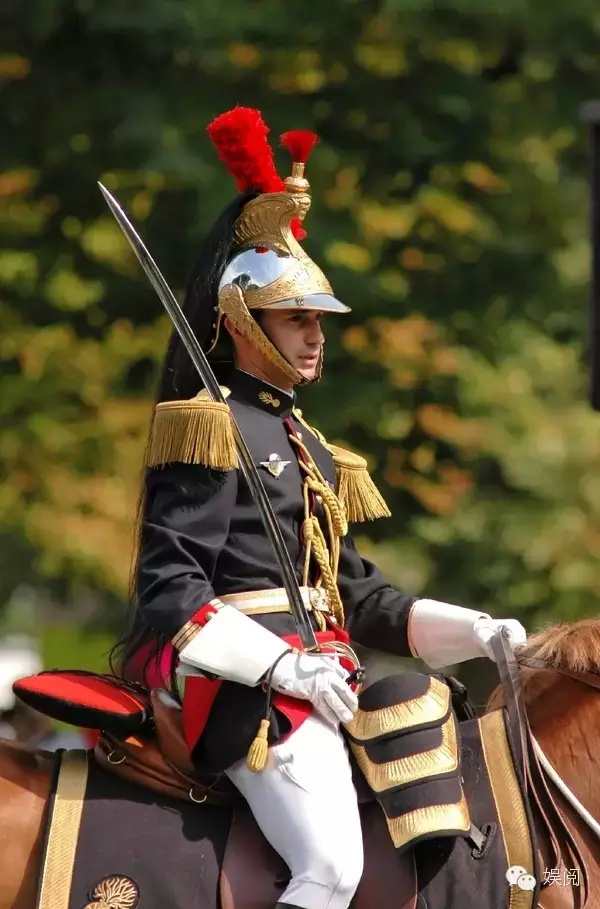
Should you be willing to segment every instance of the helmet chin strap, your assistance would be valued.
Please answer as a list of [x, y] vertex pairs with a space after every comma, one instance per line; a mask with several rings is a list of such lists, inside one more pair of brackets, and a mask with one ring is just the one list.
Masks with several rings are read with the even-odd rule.
[[299, 371], [295, 369], [283, 352], [277, 347], [262, 325], [259, 324], [259, 329], [267, 339], [270, 345], [276, 350], [279, 355], [298, 375], [298, 380], [293, 382], [300, 387], [304, 387], [309, 385], [318, 383], [321, 379], [322, 375], [324, 356], [324, 344], [321, 348], [318, 361], [313, 378], [307, 378], [301, 375]]
[[321, 380], [322, 376], [324, 360], [324, 341], [320, 350], [319, 358], [313, 379], [310, 380], [310, 384], [316, 384]]

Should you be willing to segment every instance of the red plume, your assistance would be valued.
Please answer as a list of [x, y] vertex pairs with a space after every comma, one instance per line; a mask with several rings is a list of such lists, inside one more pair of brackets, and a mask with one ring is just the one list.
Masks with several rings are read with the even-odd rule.
[[298, 242], [306, 238], [308, 232], [302, 227], [299, 219], [293, 219], [290, 223], [290, 227], [293, 235]]
[[306, 163], [311, 152], [319, 139], [317, 134], [308, 130], [293, 130], [281, 134], [280, 139], [282, 145], [288, 149], [294, 162], [302, 163]]
[[[312, 150], [319, 140], [318, 134], [308, 130], [292, 130], [284, 133], [280, 135], [281, 144], [290, 152], [293, 162], [298, 163], [306, 163]], [[291, 228], [294, 236], [298, 241], [302, 240], [307, 236], [307, 232], [302, 228], [301, 223], [298, 219], [294, 219], [291, 223]]]
[[[270, 131], [259, 110], [237, 106], [231, 110], [220, 115], [207, 126], [207, 133], [217, 150], [219, 159], [225, 163], [231, 175], [235, 178], [238, 191], [243, 192], [253, 189], [265, 193], [285, 191], [285, 184], [276, 171], [272, 149], [267, 139]], [[294, 161], [305, 162], [318, 139], [317, 135], [305, 130], [285, 132], [280, 138], [283, 144], [289, 149]], [[307, 236], [298, 219], [293, 219], [290, 226], [294, 237], [299, 241]]]
[[267, 139], [270, 130], [262, 118], [260, 111], [254, 109], [237, 106], [213, 120], [207, 128], [208, 135], [217, 149], [220, 160], [225, 163], [230, 173], [236, 180], [238, 190], [242, 192], [253, 189], [263, 192], [279, 192], [284, 190], [284, 183], [278, 175], [275, 167], [272, 149]]

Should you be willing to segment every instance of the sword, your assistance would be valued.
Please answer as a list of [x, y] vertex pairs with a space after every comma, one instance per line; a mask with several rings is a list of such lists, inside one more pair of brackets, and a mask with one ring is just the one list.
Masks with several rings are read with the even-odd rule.
[[600, 411], [600, 101], [589, 101], [581, 109], [581, 119], [588, 124], [590, 160], [589, 171], [590, 192], [591, 198], [590, 203], [589, 226], [591, 237], [591, 285], [588, 309], [589, 341], [588, 345], [589, 385], [589, 398], [593, 410]]
[[[319, 646], [300, 592], [299, 586], [288, 551], [263, 484], [245, 441], [231, 413], [235, 440], [242, 472], [256, 503], [268, 537], [272, 545], [288, 598], [293, 618], [304, 649], [308, 651], [318, 650]], [[146, 247], [119, 204], [107, 189], [99, 182], [100, 189], [111, 211], [130, 244], [175, 327], [211, 399], [216, 402], [226, 403], [212, 369], [180, 306]]]

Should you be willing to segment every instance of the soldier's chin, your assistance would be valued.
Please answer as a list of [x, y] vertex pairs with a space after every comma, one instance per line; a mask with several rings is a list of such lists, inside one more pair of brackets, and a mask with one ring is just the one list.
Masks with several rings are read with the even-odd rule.
[[301, 358], [298, 363], [297, 368], [299, 373], [307, 380], [311, 380], [315, 378], [318, 370], [319, 361], [318, 358], [314, 360], [308, 360], [304, 358]]

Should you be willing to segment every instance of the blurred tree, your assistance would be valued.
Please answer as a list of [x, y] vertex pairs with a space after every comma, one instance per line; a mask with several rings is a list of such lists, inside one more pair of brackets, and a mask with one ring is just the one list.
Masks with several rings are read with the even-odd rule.
[[305, 245], [354, 312], [328, 326], [327, 375], [321, 386], [303, 393], [302, 406], [332, 441], [345, 442], [367, 454], [395, 517], [358, 530], [363, 545], [399, 585], [537, 621], [597, 610], [599, 591], [594, 575], [600, 513], [594, 473], [599, 421], [585, 406], [582, 368], [588, 264], [584, 133], [577, 123], [577, 107], [597, 90], [599, 17], [591, 0], [509, 0], [493, 9], [479, 0], [447, 4], [427, 0], [285, 4], [264, 0], [216, 5], [205, 0], [148, 0], [144, 3], [31, 1], [12, 5], [0, 57], [2, 154], [0, 171], [0, 512], [5, 570], [0, 571], [0, 600], [20, 580], [46, 584], [66, 598], [97, 588], [113, 603], [126, 589], [142, 453], [156, 372], [170, 327], [96, 188], [100, 179], [125, 203], [172, 286], [180, 293], [198, 240], [234, 190], [204, 132], [210, 119], [237, 103], [260, 107], [275, 133], [294, 127], [316, 128], [322, 139], [308, 167], [314, 198]]

